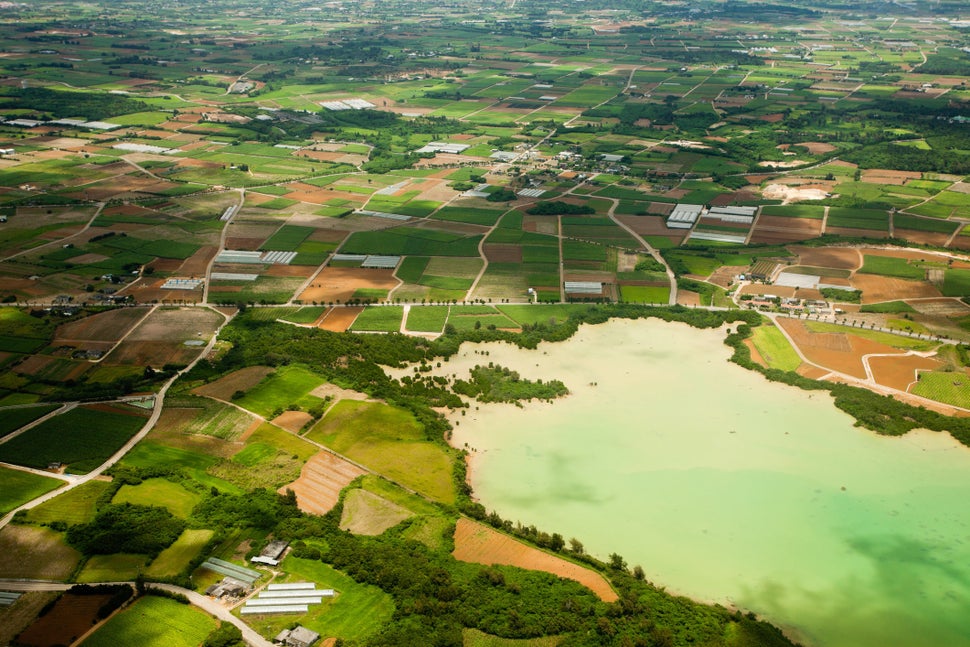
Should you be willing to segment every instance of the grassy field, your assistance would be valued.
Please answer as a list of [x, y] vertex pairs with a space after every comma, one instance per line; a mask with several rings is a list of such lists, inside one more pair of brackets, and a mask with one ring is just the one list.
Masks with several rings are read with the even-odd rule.
[[79, 583], [93, 583], [98, 582], [132, 580], [145, 570], [149, 558], [144, 555], [119, 553], [110, 555], [95, 555], [90, 557], [76, 578]]
[[862, 267], [858, 271], [863, 273], [880, 275], [913, 280], [922, 280], [925, 276], [925, 272], [923, 268], [918, 266], [910, 265], [906, 259], [890, 257], [869, 255], [864, 255], [864, 262]]
[[[321, 605], [312, 605], [308, 613], [300, 617], [299, 623], [319, 633], [324, 637], [335, 637], [350, 641], [362, 640], [376, 633], [386, 621], [390, 619], [395, 609], [393, 599], [375, 586], [359, 584], [349, 577], [319, 561], [287, 557], [279, 567], [288, 575], [277, 582], [295, 582], [312, 581], [320, 588], [333, 588], [337, 593], [336, 597], [330, 600], [325, 599]], [[264, 635], [274, 635], [284, 628], [291, 626], [293, 617], [284, 616], [249, 616], [247, 620], [255, 629]]]
[[455, 494], [451, 474], [452, 459], [444, 448], [425, 439], [423, 428], [408, 411], [384, 404], [342, 400], [332, 407], [321, 421], [308, 434], [308, 438], [327, 446], [376, 472], [439, 501], [450, 503], [454, 501]]
[[408, 330], [424, 332], [441, 332], [447, 320], [449, 311], [448, 306], [426, 306], [420, 307], [412, 306], [409, 310], [406, 326]]
[[61, 486], [65, 483], [58, 479], [50, 478], [14, 469], [0, 467], [0, 517], [20, 505]]
[[880, 303], [864, 305], [860, 308], [860, 312], [867, 313], [886, 313], [890, 314], [899, 313], [915, 313], [916, 311], [913, 307], [903, 301], [893, 301]]
[[66, 543], [63, 534], [43, 527], [11, 525], [0, 530], [0, 572], [6, 578], [21, 578], [63, 580], [68, 578], [74, 571], [81, 557], [80, 553]]
[[292, 404], [311, 406], [317, 404], [319, 399], [307, 394], [325, 381], [322, 378], [304, 367], [297, 365], [282, 366], [265, 378], [256, 386], [248, 390], [244, 396], [234, 401], [237, 405], [266, 417], [270, 417], [276, 410], [285, 409]]
[[648, 286], [636, 286], [622, 285], [620, 288], [621, 301], [629, 303], [656, 303], [667, 304], [670, 296], [670, 287]]
[[160, 553], [152, 562], [146, 571], [146, 575], [150, 577], [172, 577], [181, 573], [213, 537], [215, 531], [207, 529], [186, 529], [174, 543]]
[[0, 446], [0, 461], [15, 463], [37, 468], [46, 468], [52, 461], [66, 464], [72, 473], [85, 473], [95, 468], [116, 451], [144, 425], [146, 418], [79, 407], [50, 419]]
[[43, 524], [58, 521], [73, 525], [90, 522], [94, 517], [96, 510], [96, 502], [101, 495], [112, 486], [106, 481], [92, 480], [68, 491], [28, 511], [27, 518], [30, 522]]
[[114, 617], [82, 643], [83, 647], [117, 647], [121, 645], [137, 645], [141, 647], [197, 647], [217, 625], [216, 621], [206, 614], [190, 606], [165, 598], [154, 596], [145, 596], [134, 603], [129, 609]]
[[367, 331], [394, 332], [399, 330], [403, 316], [403, 307], [399, 306], [384, 306], [380, 307], [370, 307], [363, 310], [351, 326], [351, 330], [356, 331]]
[[465, 628], [462, 633], [463, 647], [555, 647], [561, 643], [563, 639], [557, 636], [552, 636], [530, 639], [509, 639], [497, 637], [487, 634], [475, 629]]
[[556, 304], [552, 305], [509, 305], [497, 306], [498, 310], [520, 325], [527, 324], [545, 323], [554, 322], [558, 323], [566, 320], [571, 313], [584, 311], [590, 306], [580, 305]]
[[970, 377], [963, 373], [939, 371], [941, 372], [920, 372], [918, 381], [911, 389], [912, 393], [940, 402], [970, 409]]
[[944, 272], [944, 280], [940, 290], [946, 296], [966, 296], [970, 295], [970, 270], [953, 269], [949, 269]]
[[152, 478], [134, 486], [124, 484], [111, 501], [115, 503], [130, 503], [140, 505], [165, 507], [175, 516], [182, 518], [188, 518], [192, 510], [201, 498], [198, 494], [190, 492], [177, 483], [160, 478]]
[[760, 355], [765, 361], [768, 367], [788, 371], [795, 371], [801, 363], [801, 359], [782, 332], [773, 325], [761, 325], [753, 329], [752, 342]]

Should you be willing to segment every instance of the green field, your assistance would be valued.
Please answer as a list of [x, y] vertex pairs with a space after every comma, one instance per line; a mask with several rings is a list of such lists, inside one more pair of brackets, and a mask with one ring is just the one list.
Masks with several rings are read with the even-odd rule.
[[670, 297], [670, 288], [659, 286], [640, 286], [622, 285], [620, 288], [620, 297], [623, 302], [632, 303], [667, 304]]
[[216, 621], [206, 614], [190, 606], [165, 598], [154, 596], [145, 596], [136, 601], [129, 609], [115, 616], [82, 643], [83, 647], [118, 647], [122, 645], [137, 645], [141, 647], [197, 647], [217, 625]]
[[764, 324], [753, 329], [752, 343], [769, 368], [774, 368], [786, 371], [795, 371], [802, 362], [797, 353], [780, 330], [773, 325]]
[[77, 581], [81, 583], [95, 583], [100, 582], [134, 580], [138, 575], [143, 573], [148, 562], [148, 557], [144, 555], [119, 553], [110, 555], [93, 555], [87, 560], [77, 577]]
[[916, 339], [891, 333], [816, 321], [805, 320], [804, 324], [807, 329], [813, 332], [828, 333], [839, 333], [853, 335], [893, 347], [923, 351], [932, 349], [938, 346], [937, 342]]
[[886, 313], [890, 314], [899, 313], [915, 313], [916, 311], [913, 307], [903, 301], [893, 301], [880, 303], [863, 305], [860, 309], [860, 312], [869, 313]]
[[268, 239], [264, 242], [261, 248], [266, 250], [281, 251], [297, 251], [298, 248], [315, 229], [312, 227], [288, 225], [284, 225]]
[[323, 383], [324, 379], [301, 365], [288, 365], [279, 368], [254, 387], [247, 391], [244, 396], [234, 401], [235, 404], [265, 417], [272, 417], [275, 411], [285, 409], [291, 405], [312, 406], [319, 403], [320, 399], [309, 395], [312, 390]]
[[505, 305], [497, 306], [498, 310], [520, 325], [526, 324], [533, 325], [537, 323], [561, 322], [567, 320], [572, 313], [585, 311], [589, 307], [584, 305], [557, 304], [545, 305], [535, 304], [537, 305]]
[[173, 515], [184, 519], [189, 517], [192, 510], [201, 499], [199, 495], [187, 490], [177, 483], [160, 478], [151, 478], [137, 485], [123, 485], [113, 498], [111, 503], [127, 503], [150, 506], [160, 506], [169, 510]]
[[[279, 567], [286, 575], [276, 582], [314, 582], [318, 588], [332, 588], [338, 593], [334, 599], [325, 599], [321, 605], [310, 605], [310, 611], [298, 620], [301, 624], [325, 636], [336, 637], [346, 641], [362, 641], [378, 632], [396, 610], [392, 598], [376, 587], [357, 583], [353, 579], [317, 560], [299, 559], [288, 555]], [[292, 625], [293, 617], [284, 615], [278, 616], [250, 616], [246, 619], [255, 629], [264, 635], [275, 635], [282, 629]]]
[[356, 319], [351, 327], [351, 330], [360, 331], [394, 332], [399, 330], [403, 317], [403, 307], [399, 306], [383, 306], [379, 307], [369, 307], [364, 309]]
[[863, 265], [857, 272], [914, 280], [923, 280], [925, 277], [925, 270], [919, 266], [911, 265], [906, 259], [882, 256], [864, 255], [864, 261]]
[[970, 270], [956, 269], [947, 269], [944, 273], [944, 280], [941, 289], [942, 294], [946, 296], [970, 296]]
[[970, 408], [970, 378], [963, 372], [921, 371], [917, 382], [911, 389], [912, 393], [937, 401], [965, 408]]
[[455, 494], [451, 471], [452, 458], [442, 446], [426, 439], [423, 428], [410, 412], [384, 404], [342, 400], [329, 410], [323, 419], [307, 433], [307, 437], [328, 447], [360, 463], [375, 472], [438, 501], [449, 503], [454, 501]]
[[209, 542], [214, 535], [214, 531], [207, 529], [186, 529], [175, 542], [161, 552], [151, 563], [145, 573], [149, 577], [172, 577], [181, 573]]
[[408, 330], [423, 332], [441, 332], [448, 318], [449, 306], [412, 306], [409, 310], [406, 326]]
[[0, 467], [0, 516], [4, 515], [11, 510], [45, 493], [62, 486], [64, 482], [58, 479], [50, 478], [10, 468]]
[[0, 439], [8, 434], [56, 409], [57, 405], [41, 405], [43, 406], [28, 407], [3, 410], [0, 416]]
[[116, 451], [146, 423], [144, 417], [78, 407], [46, 421], [0, 446], [0, 460], [37, 468], [46, 468], [52, 461], [66, 464], [72, 473], [85, 473], [97, 467]]
[[91, 480], [60, 495], [28, 511], [27, 518], [31, 523], [49, 523], [55, 521], [59, 521], [72, 525], [90, 522], [95, 517], [97, 499], [112, 486], [109, 482], [97, 480]]

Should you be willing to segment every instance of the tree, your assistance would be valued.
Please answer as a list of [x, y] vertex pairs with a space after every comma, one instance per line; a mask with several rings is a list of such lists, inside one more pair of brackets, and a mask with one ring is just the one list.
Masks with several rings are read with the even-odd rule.
[[627, 566], [625, 559], [617, 553], [611, 553], [609, 556], [609, 564], [610, 568], [617, 570], [626, 570]]
[[578, 554], [584, 554], [584, 546], [582, 542], [574, 537], [569, 540], [570, 548], [571, 552]]

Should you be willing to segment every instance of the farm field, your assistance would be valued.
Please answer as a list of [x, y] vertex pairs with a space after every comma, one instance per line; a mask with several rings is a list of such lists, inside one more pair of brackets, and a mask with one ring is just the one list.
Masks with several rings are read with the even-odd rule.
[[45, 493], [62, 486], [63, 482], [58, 479], [50, 478], [6, 467], [0, 469], [0, 515], [4, 515], [11, 510]]
[[105, 647], [126, 644], [136, 644], [148, 647], [197, 647], [217, 624], [212, 618], [190, 606], [180, 604], [170, 599], [153, 596], [146, 596], [136, 601], [129, 609], [115, 616], [82, 643], [86, 647]]

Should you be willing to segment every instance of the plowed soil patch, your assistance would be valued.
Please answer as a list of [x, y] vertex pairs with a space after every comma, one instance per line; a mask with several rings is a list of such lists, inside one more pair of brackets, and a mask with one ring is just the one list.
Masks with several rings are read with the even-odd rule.
[[58, 344], [70, 341], [83, 341], [116, 342], [142, 318], [148, 314], [148, 310], [144, 308], [123, 308], [100, 313], [60, 326], [57, 330], [54, 343]]
[[490, 262], [501, 263], [522, 263], [522, 248], [516, 245], [494, 244], [486, 244], [483, 249], [486, 257]]
[[[760, 365], [768, 368], [768, 365], [757, 349], [753, 343], [750, 339], [746, 339], [744, 342], [748, 349], [749, 349], [751, 360]], [[678, 301], [679, 297], [680, 293], [678, 293]]]
[[323, 319], [318, 323], [317, 328], [335, 332], [344, 332], [352, 325], [354, 321], [363, 309], [362, 307], [352, 307], [348, 308], [335, 308]]
[[939, 297], [942, 295], [937, 288], [928, 282], [906, 280], [897, 278], [866, 274], [855, 274], [851, 279], [852, 287], [862, 291], [862, 303], [865, 304], [886, 301], [930, 297]]
[[964, 316], [970, 313], [970, 307], [956, 299], [950, 298], [928, 299], [927, 300], [913, 301], [910, 305], [916, 309], [919, 313], [935, 316], [943, 316], [947, 317]]
[[264, 274], [265, 276], [288, 277], [296, 277], [309, 278], [316, 270], [316, 266], [273, 264]]
[[323, 303], [340, 301], [344, 302], [352, 298], [355, 292], [359, 289], [377, 288], [382, 289], [392, 289], [398, 285], [398, 280], [393, 277], [393, 270], [380, 270], [370, 269], [325, 267], [315, 278], [311, 284], [299, 297], [304, 303], [312, 302]]
[[598, 597], [607, 602], [617, 601], [618, 597], [603, 576], [589, 569], [531, 547], [493, 529], [466, 518], [459, 518], [455, 532], [455, 548], [453, 555], [456, 559], [467, 562], [488, 565], [499, 564], [546, 572], [579, 582], [593, 591]]
[[864, 380], [867, 375], [861, 359], [864, 354], [899, 354], [898, 349], [852, 335], [843, 333], [817, 333], [807, 330], [801, 321], [780, 317], [776, 321], [788, 334], [805, 357], [814, 364]]
[[901, 229], [897, 228], [894, 231], [894, 237], [903, 239], [915, 243], [942, 247], [949, 240], [950, 234]]
[[328, 452], [320, 452], [308, 460], [302, 469], [300, 477], [292, 483], [279, 489], [281, 493], [290, 488], [296, 494], [298, 507], [303, 511], [312, 514], [324, 514], [329, 511], [336, 505], [341, 490], [359, 476], [368, 472]]
[[33, 622], [18, 638], [18, 644], [31, 647], [50, 647], [70, 644], [91, 628], [95, 620], [98, 609], [110, 599], [111, 595], [74, 595], [67, 593], [58, 600], [50, 611]]
[[193, 389], [192, 393], [227, 401], [231, 400], [231, 395], [237, 391], [246, 391], [255, 386], [275, 370], [271, 367], [261, 366], [251, 366], [233, 372], [208, 384]]
[[313, 419], [311, 415], [305, 412], [301, 411], [285, 411], [284, 413], [272, 420], [273, 423], [293, 433], [298, 433], [306, 423]]
[[804, 265], [842, 269], [856, 269], [861, 266], [862, 258], [858, 250], [851, 248], [837, 248], [833, 247], [821, 248], [812, 248], [796, 246], [789, 246], [788, 249], [799, 257], [799, 264]]
[[937, 370], [942, 367], [943, 363], [933, 357], [922, 357], [914, 355], [901, 355], [896, 357], [870, 357], [868, 361], [874, 377], [877, 383], [903, 391], [907, 391], [910, 385], [916, 381], [917, 370]]
[[178, 275], [185, 277], [203, 277], [210, 261], [215, 255], [217, 248], [213, 246], [205, 246], [196, 251], [195, 253], [184, 261], [178, 269]]

